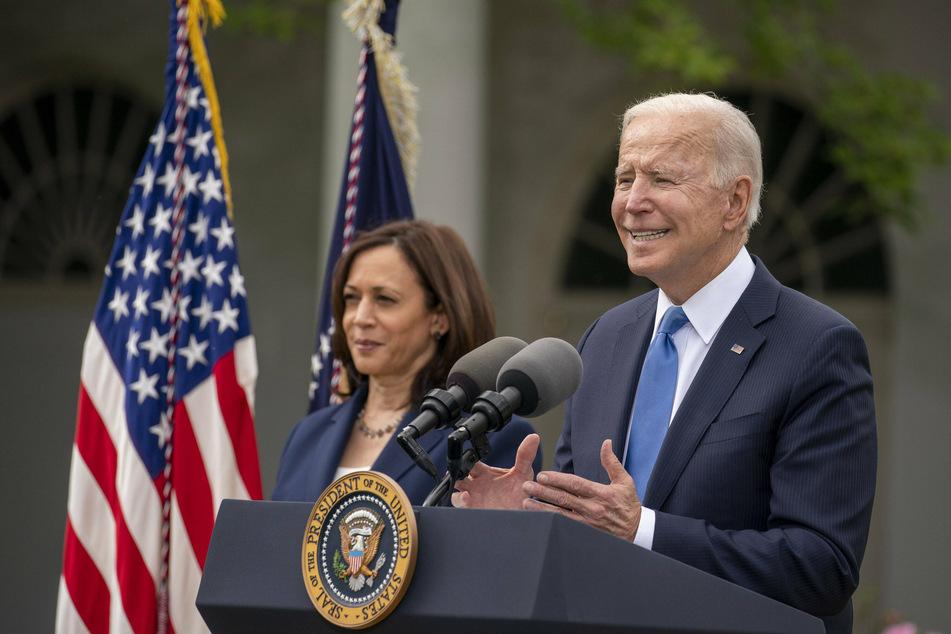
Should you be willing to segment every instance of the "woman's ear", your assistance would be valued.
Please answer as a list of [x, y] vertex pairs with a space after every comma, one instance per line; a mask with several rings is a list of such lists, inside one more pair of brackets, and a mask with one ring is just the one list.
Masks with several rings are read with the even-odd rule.
[[433, 309], [431, 323], [431, 333], [433, 334], [440, 333], [440, 338], [445, 335], [449, 329], [449, 324], [448, 317], [442, 305], [440, 305]]

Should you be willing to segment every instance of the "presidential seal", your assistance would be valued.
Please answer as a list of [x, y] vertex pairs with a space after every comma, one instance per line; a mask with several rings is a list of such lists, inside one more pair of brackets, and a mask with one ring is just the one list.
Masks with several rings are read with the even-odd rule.
[[316, 609], [330, 622], [349, 629], [365, 628], [385, 618], [396, 607], [408, 588], [415, 566], [417, 551], [417, 530], [414, 512], [408, 498], [396, 482], [384, 474], [370, 471], [360, 471], [345, 476], [332, 483], [323, 493], [312, 510], [305, 533], [302, 550], [302, 571], [306, 589]]

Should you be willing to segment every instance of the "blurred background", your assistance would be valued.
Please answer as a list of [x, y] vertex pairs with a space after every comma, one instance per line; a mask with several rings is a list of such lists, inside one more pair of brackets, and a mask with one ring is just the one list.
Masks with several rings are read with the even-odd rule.
[[[550, 335], [575, 343], [591, 321], [608, 308], [650, 287], [630, 274], [608, 213], [620, 115], [629, 103], [654, 92], [672, 90], [715, 91], [749, 112], [763, 139], [766, 180], [764, 215], [749, 244], [779, 279], [836, 308], [861, 329], [869, 347], [875, 381], [880, 443], [879, 481], [871, 536], [856, 601], [857, 631], [880, 631], [888, 615], [951, 633], [951, 507], [946, 487], [951, 480], [951, 415], [951, 295], [951, 168], [948, 163], [951, 122], [951, 68], [946, 37], [951, 7], [945, 0], [709, 0], [705, 2], [506, 0], [402, 0], [396, 42], [418, 94], [422, 147], [414, 202], [417, 217], [456, 227], [469, 244], [491, 289], [501, 333], [531, 340]], [[47, 632], [53, 628], [82, 349], [122, 207], [163, 103], [169, 3], [155, 0], [3, 2], [0, 14], [0, 457], [4, 516], [2, 614], [5, 632]], [[260, 368], [256, 397], [256, 424], [265, 496], [271, 494], [285, 435], [305, 413], [319, 293], [352, 115], [359, 44], [340, 19], [341, 3], [229, 1], [229, 20], [207, 38], [228, 148], [237, 240]], [[548, 465], [560, 428], [560, 408], [537, 421]]]

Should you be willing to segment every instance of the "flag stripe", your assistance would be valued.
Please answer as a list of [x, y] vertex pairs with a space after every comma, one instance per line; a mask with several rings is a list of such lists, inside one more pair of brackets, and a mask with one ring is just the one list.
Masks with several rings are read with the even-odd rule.
[[[68, 504], [68, 517], [77, 540], [114, 595], [123, 597], [123, 601], [102, 604], [107, 615], [111, 613], [116, 622], [126, 622], [130, 601], [137, 600], [135, 613], [141, 617], [131, 623], [135, 632], [148, 631], [154, 621], [154, 579], [147, 568], [123, 518], [115, 486], [115, 454], [103, 424], [83, 389], [80, 397], [83, 419], [77, 429], [77, 439], [71, 464], [71, 489]], [[81, 569], [67, 579], [67, 586], [85, 592], [85, 576], [89, 569]], [[90, 465], [95, 465], [96, 472], [90, 471]], [[84, 581], [78, 586], [77, 578]]]
[[[55, 631], [61, 632], [66, 631], [73, 632], [76, 634], [92, 634], [83, 621], [74, 604], [68, 588], [67, 587], [65, 577], [61, 575], [58, 592], [58, 608], [56, 616]], [[97, 629], [96, 634], [107, 631], [103, 629]]]
[[69, 618], [71, 623], [88, 623], [87, 631], [93, 634], [108, 633], [110, 592], [97, 567], [79, 541], [72, 527], [71, 521], [67, 520], [64, 548], [64, 560], [69, 563], [68, 569], [74, 572], [69, 578], [61, 577], [60, 596], [65, 588], [71, 597], [70, 601], [71, 613]]
[[[261, 482], [258, 461], [251, 459], [256, 446], [251, 408], [245, 397], [245, 391], [238, 382], [236, 363], [236, 357], [240, 352], [236, 349], [234, 353], [222, 356], [216, 365], [214, 372], [215, 382], [214, 386], [220, 397], [214, 400], [220, 404], [216, 412], [221, 418], [228, 438], [203, 439], [199, 437], [199, 444], [202, 448], [203, 454], [207, 455], [205, 448], [212, 444], [227, 448], [228, 452], [221, 451], [221, 455], [217, 462], [220, 466], [217, 471], [226, 473], [233, 468], [241, 472], [241, 479], [244, 484]], [[236, 482], [232, 479], [214, 485], [216, 509], [222, 498], [229, 497], [263, 497], [261, 490], [236, 492], [224, 488], [232, 486]], [[207, 428], [216, 430], [221, 428], [217, 426]]]
[[[87, 613], [85, 605], [94, 605], [96, 610], [88, 612], [90, 624], [103, 618], [111, 625], [111, 631], [134, 632], [127, 618], [123, 600], [104, 600], [96, 592], [99, 578], [113, 599], [143, 592], [154, 594], [154, 582], [141, 560], [133, 555], [125, 556], [119, 550], [132, 542], [122, 520], [116, 522], [106, 493], [99, 488], [92, 473], [80, 454], [78, 447], [74, 446], [70, 478], [70, 494], [68, 502], [68, 518], [70, 530], [66, 538], [75, 542], [66, 544], [74, 558], [65, 561], [73, 565], [64, 567], [64, 577], [79, 612], [85, 620]], [[87, 558], [94, 568], [81, 565]]]
[[191, 634], [209, 631], [197, 609], [195, 603], [201, 576], [201, 568], [191, 547], [191, 541], [183, 538], [187, 531], [183, 522], [184, 516], [179, 510], [178, 496], [182, 489], [175, 489], [172, 500], [170, 553], [169, 558], [169, 574], [177, 581], [169, 589], [169, 613], [171, 621], [179, 631]]
[[[215, 509], [212, 504], [211, 488], [205, 470], [201, 453], [198, 448], [187, 409], [181, 402], [176, 408], [175, 417], [175, 450], [173, 454], [173, 486], [184, 525], [199, 562], [203, 566], [207, 547], [213, 527]], [[203, 420], [202, 424], [207, 427], [211, 421]], [[201, 388], [197, 388], [191, 392], [193, 396]]]
[[[255, 410], [255, 404], [254, 393], [258, 371], [255, 339], [252, 334], [235, 342], [234, 350], [235, 354], [235, 374], [239, 385], [245, 390], [246, 400], [249, 411], [253, 417]], [[245, 442], [249, 442], [247, 431], [253, 437], [253, 427], [245, 431]]]

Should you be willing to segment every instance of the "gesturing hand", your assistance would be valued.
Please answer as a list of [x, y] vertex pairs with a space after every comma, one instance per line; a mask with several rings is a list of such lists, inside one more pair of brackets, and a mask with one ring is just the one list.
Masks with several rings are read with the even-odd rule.
[[491, 467], [479, 462], [474, 465], [466, 479], [456, 482], [457, 492], [452, 493], [452, 506], [491, 509], [521, 509], [526, 495], [523, 490], [523, 485], [527, 482], [531, 482], [534, 476], [532, 466], [541, 438], [536, 434], [530, 434], [524, 438], [517, 450], [515, 464], [509, 469]]
[[522, 508], [529, 510], [547, 510], [557, 512], [630, 541], [635, 538], [641, 515], [641, 504], [632, 478], [613, 453], [610, 440], [605, 440], [600, 451], [601, 462], [610, 479], [610, 484], [604, 485], [570, 474], [547, 471], [539, 473], [536, 482], [524, 482]]

